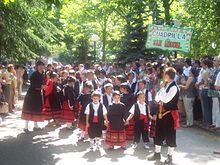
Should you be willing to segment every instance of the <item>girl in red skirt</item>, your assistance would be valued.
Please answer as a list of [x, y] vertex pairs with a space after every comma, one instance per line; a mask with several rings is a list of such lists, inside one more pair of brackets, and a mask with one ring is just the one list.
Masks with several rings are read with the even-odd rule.
[[[126, 107], [126, 117], [128, 117], [130, 113], [129, 112], [130, 108], [131, 108], [135, 101], [135, 98], [133, 94], [128, 91], [130, 91], [130, 87], [127, 82], [123, 83], [122, 83], [120, 87], [120, 92], [122, 93], [121, 96], [121, 101]], [[134, 121], [132, 120], [130, 120], [128, 127], [127, 125], [125, 130], [126, 134], [126, 140], [133, 140], [134, 134]]]
[[[50, 126], [54, 124], [57, 125], [59, 125], [59, 122], [61, 114], [61, 109], [60, 96], [59, 92], [62, 90], [57, 86], [58, 78], [58, 74], [54, 72], [52, 72], [50, 76], [50, 79], [47, 80], [45, 90], [45, 98], [44, 111], [45, 119], [48, 120], [48, 126]], [[55, 121], [52, 123], [50, 123], [51, 118], [52, 119]]]
[[124, 127], [126, 116], [126, 111], [125, 106], [124, 104], [120, 102], [120, 93], [119, 91], [115, 91], [113, 94], [113, 104], [109, 106], [109, 111], [108, 109], [107, 117], [109, 122], [106, 135], [105, 143], [109, 146], [110, 146], [109, 149], [114, 149], [114, 146], [121, 146], [122, 149], [125, 149], [126, 143], [125, 126]]
[[76, 95], [74, 89], [75, 78], [71, 77], [69, 77], [66, 79], [68, 84], [64, 85], [62, 101], [62, 109], [61, 122], [65, 122], [67, 123], [67, 127], [68, 129], [72, 129], [72, 123], [74, 122], [75, 118], [75, 109], [76, 99]]
[[85, 139], [86, 129], [86, 117], [85, 110], [87, 105], [92, 102], [91, 97], [91, 93], [93, 89], [93, 86], [91, 82], [87, 81], [83, 86], [83, 88], [82, 92], [79, 97], [78, 100], [80, 104], [79, 116], [78, 121], [78, 127], [81, 131], [81, 135], [80, 136], [79, 141], [83, 141]]

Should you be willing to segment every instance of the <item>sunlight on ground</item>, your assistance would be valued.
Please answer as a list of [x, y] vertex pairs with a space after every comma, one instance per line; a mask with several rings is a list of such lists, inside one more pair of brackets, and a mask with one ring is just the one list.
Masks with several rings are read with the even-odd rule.
[[[122, 150], [117, 148], [113, 151], [108, 150], [106, 145], [103, 144], [100, 151], [92, 152], [89, 149], [89, 139], [85, 140], [85, 142], [78, 142], [79, 133], [80, 133], [79, 129], [73, 130], [75, 131], [67, 130], [65, 125], [58, 127], [48, 127], [39, 132], [32, 132], [29, 134], [23, 134], [24, 121], [20, 120], [21, 111], [18, 111], [14, 114], [10, 114], [9, 116], [5, 117], [0, 126], [0, 144], [6, 141], [10, 145], [12, 140], [17, 145], [21, 144], [22, 146], [27, 144], [28, 150], [26, 154], [29, 152], [40, 152], [44, 157], [42, 161], [49, 165], [51, 160], [52, 164], [61, 165], [69, 165], [76, 164], [81, 165], [93, 163], [105, 165], [114, 164], [146, 164], [150, 165], [162, 163], [148, 162], [146, 157], [154, 152], [154, 146], [151, 147], [150, 151], [145, 150], [142, 143], [139, 144], [137, 149], [133, 149], [129, 142], [126, 150]], [[220, 160], [220, 156], [211, 154], [215, 150], [220, 150], [220, 138], [216, 136], [208, 134], [203, 131], [193, 128], [195, 129], [180, 129], [177, 134], [178, 146], [174, 155], [174, 164], [185, 165], [207, 165], [219, 165]], [[164, 161], [166, 156], [167, 148], [162, 148], [162, 161]], [[29, 130], [33, 130], [33, 122], [30, 122]], [[48, 123], [44, 122], [40, 123], [40, 127], [43, 127]], [[36, 163], [33, 165], [40, 165]]]

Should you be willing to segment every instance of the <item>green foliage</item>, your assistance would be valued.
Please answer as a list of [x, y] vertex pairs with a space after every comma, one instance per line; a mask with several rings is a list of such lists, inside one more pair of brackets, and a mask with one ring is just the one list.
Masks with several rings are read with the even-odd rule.
[[[177, 19], [179, 19], [183, 26], [193, 27], [194, 31], [194, 33], [192, 43], [192, 50], [190, 54], [186, 54], [186, 56], [190, 56], [196, 58], [200, 58], [200, 57], [217, 55], [219, 53], [220, 49], [220, 43], [219, 39], [220, 35], [220, 21], [219, 17], [220, 13], [219, 14], [220, 8], [220, 1], [216, 0], [208, 0], [210, 1], [202, 0], [183, 0], [182, 3], [181, 7], [184, 9], [184, 13], [178, 13], [177, 15]], [[217, 47], [216, 48], [212, 48], [212, 43], [215, 43]]]
[[[91, 0], [87, 1], [83, 0], [0, 0], [0, 58], [18, 61], [24, 61], [38, 58], [41, 56], [51, 56], [64, 63], [84, 63], [93, 61], [94, 49], [94, 44], [91, 40], [92, 34], [97, 34], [99, 37], [96, 50], [97, 60], [101, 62], [108, 61], [119, 61], [124, 62], [133, 60], [139, 58], [144, 58], [150, 55], [163, 54], [161, 51], [149, 50], [144, 49], [147, 36], [147, 27], [150, 23], [159, 24], [172, 24], [173, 20], [177, 19], [181, 22], [181, 26], [185, 26], [194, 28], [194, 34], [192, 42], [192, 51], [188, 54], [182, 55], [197, 58], [209, 55], [215, 55], [219, 53], [220, 49], [220, 18], [220, 0], [132, 0]], [[211, 47], [212, 43], [216, 43], [216, 48]]]
[[1, 58], [13, 60], [18, 61], [23, 61], [37, 58], [41, 55], [46, 56], [49, 54], [51, 44], [57, 41], [58, 36], [62, 35], [62, 32], [58, 30], [54, 24], [46, 19], [47, 15], [44, 11], [44, 5], [40, 3], [33, 2], [27, 3], [24, 1], [20, 0], [13, 3], [9, 3], [6, 5], [2, 3], [0, 5], [0, 10], [2, 11], [0, 17], [2, 21], [1, 28]]

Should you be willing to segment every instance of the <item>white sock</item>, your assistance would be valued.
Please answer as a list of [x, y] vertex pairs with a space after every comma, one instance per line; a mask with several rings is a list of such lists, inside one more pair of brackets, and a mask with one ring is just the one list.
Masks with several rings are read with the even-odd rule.
[[168, 155], [172, 156], [174, 149], [174, 147], [168, 147]]
[[96, 137], [95, 139], [96, 143], [97, 146], [101, 146], [100, 138]]
[[103, 140], [104, 139], [106, 138], [106, 130], [103, 130], [102, 133]]
[[94, 147], [95, 143], [95, 139], [90, 139], [90, 147]]
[[71, 128], [72, 124], [73, 123], [67, 123], [67, 127], [70, 128]]
[[38, 123], [36, 122], [34, 122], [34, 128], [39, 128]]
[[82, 131], [81, 134], [81, 138], [85, 138], [85, 131]]
[[28, 129], [28, 125], [29, 121], [25, 120], [25, 129]]
[[161, 153], [161, 146], [157, 145], [155, 145], [155, 152], [157, 153]]

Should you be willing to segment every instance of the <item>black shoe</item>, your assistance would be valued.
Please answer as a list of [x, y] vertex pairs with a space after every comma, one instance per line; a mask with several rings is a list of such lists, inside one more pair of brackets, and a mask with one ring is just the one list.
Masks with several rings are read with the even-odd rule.
[[172, 155], [168, 155], [167, 159], [165, 160], [164, 164], [172, 164]]
[[14, 114], [15, 114], [15, 110], [10, 110], [9, 113]]
[[122, 146], [120, 147], [122, 150], [126, 150], [127, 149], [126, 146]]
[[77, 141], [84, 141], [85, 139], [86, 138], [81, 138]]
[[40, 128], [32, 128], [34, 129], [32, 130], [37, 132], [38, 131], [42, 131], [44, 129]]
[[23, 132], [27, 134], [31, 132], [27, 129], [22, 130], [25, 131]]
[[148, 161], [156, 161], [161, 159], [161, 155], [162, 154], [158, 153], [155, 152], [152, 156], [148, 158]]

